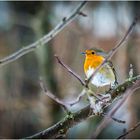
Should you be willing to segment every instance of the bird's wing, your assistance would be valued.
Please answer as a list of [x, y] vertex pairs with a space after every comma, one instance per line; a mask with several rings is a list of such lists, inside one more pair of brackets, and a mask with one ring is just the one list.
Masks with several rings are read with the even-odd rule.
[[111, 61], [107, 61], [107, 62], [111, 68], [115, 76], [115, 84], [117, 85], [118, 84], [117, 75], [116, 71], [112, 62]]

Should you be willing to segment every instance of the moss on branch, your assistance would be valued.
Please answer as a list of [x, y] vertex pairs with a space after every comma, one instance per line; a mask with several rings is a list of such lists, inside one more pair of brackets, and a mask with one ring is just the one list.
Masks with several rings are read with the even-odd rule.
[[134, 85], [137, 80], [140, 80], [140, 75], [139, 75], [135, 77], [134, 77], [130, 79], [130, 78], [125, 81], [124, 83], [119, 85], [116, 89], [111, 90], [110, 93], [113, 101], [116, 97], [123, 95], [121, 94], [124, 93], [126, 90], [127, 89], [133, 85]]

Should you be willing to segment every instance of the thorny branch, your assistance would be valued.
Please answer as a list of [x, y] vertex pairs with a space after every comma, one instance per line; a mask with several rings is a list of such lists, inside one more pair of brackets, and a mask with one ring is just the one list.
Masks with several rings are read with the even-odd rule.
[[134, 131], [139, 127], [140, 127], [140, 122], [139, 122], [135, 124], [135, 126], [131, 128], [126, 132], [117, 138], [118, 139], [122, 139], [123, 138]]
[[[93, 113], [90, 109], [90, 106], [88, 106], [74, 113], [69, 114], [63, 119], [59, 122], [51, 127], [32, 136], [26, 138], [29, 138], [27, 139], [40, 138], [58, 138], [62, 136], [62, 135], [66, 135], [67, 131], [72, 127], [78, 123], [84, 120], [85, 120], [93, 115], [94, 115], [94, 111]], [[139, 75], [135, 77], [133, 77], [130, 81], [130, 79], [124, 82], [124, 83], [120, 85], [115, 89], [111, 91], [111, 93], [112, 99], [116, 99], [115, 98], [124, 94], [124, 92], [131, 88], [133, 92], [139, 88], [140, 82], [140, 75]]]
[[81, 13], [81, 9], [84, 7], [87, 2], [88, 1], [83, 1], [74, 11], [70, 16], [64, 17], [62, 21], [51, 31], [47, 34], [35, 42], [23, 48], [8, 56], [0, 60], [0, 66], [2, 66], [14, 61], [18, 59], [26, 54], [28, 54], [28, 53], [33, 51], [37, 48], [42, 46], [47, 43], [52, 39], [61, 31], [62, 31], [63, 28], [71, 22], [78, 16], [80, 15], [83, 16]]

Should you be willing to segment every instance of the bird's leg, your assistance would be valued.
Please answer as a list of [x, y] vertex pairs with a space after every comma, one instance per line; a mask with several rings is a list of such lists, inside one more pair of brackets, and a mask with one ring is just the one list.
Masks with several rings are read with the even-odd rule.
[[103, 104], [108, 105], [106, 104], [110, 104], [111, 100], [111, 96], [108, 92], [108, 94], [102, 94], [101, 101], [102, 99]]
[[101, 102], [103, 101], [96, 102], [97, 100], [97, 98], [93, 96], [93, 93], [89, 93], [88, 91], [88, 99], [90, 103], [90, 107], [93, 109], [93, 113], [96, 115], [98, 115], [102, 113], [103, 112], [102, 107], [102, 103]]
[[97, 99], [96, 102], [97, 102], [101, 101], [105, 103], [109, 103], [111, 100], [111, 96], [108, 92], [108, 94], [104, 94], [102, 93], [97, 95], [99, 96], [97, 97], [100, 97], [100, 100]]
[[96, 103], [97, 105], [99, 101], [99, 105], [101, 103], [105, 105], [105, 106], [110, 104], [111, 102], [111, 96], [109, 92], [107, 94], [101, 93], [97, 95], [100, 96], [100, 100], [96, 100]]

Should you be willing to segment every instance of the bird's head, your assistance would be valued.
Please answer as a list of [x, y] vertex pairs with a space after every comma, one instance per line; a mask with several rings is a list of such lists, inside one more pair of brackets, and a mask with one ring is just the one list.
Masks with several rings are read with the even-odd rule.
[[95, 48], [91, 48], [93, 49], [88, 49], [84, 52], [81, 53], [83, 54], [87, 57], [95, 57], [98, 56], [96, 57], [101, 56], [105, 57], [106, 55], [106, 54], [103, 50]]

